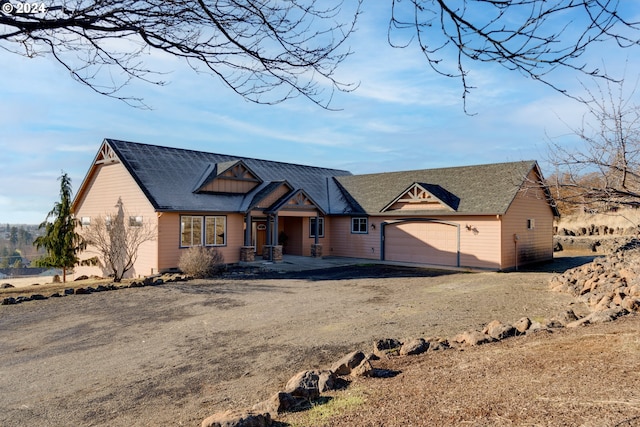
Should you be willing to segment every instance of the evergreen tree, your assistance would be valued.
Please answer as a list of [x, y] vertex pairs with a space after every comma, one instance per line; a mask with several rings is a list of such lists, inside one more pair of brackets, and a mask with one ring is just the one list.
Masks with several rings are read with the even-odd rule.
[[10, 235], [9, 240], [12, 247], [15, 248], [18, 242], [18, 231], [17, 227], [14, 226], [10, 228]]
[[[71, 196], [72, 192], [71, 181], [67, 174], [63, 172], [62, 176], [59, 179], [61, 183], [60, 188], [60, 201], [55, 203], [53, 208], [48, 214], [44, 222], [39, 225], [39, 229], [44, 229], [44, 234], [35, 239], [34, 244], [38, 249], [42, 247], [46, 250], [47, 254], [36, 262], [40, 266], [63, 268], [63, 282], [66, 281], [66, 270], [76, 265], [79, 261], [77, 254], [86, 247], [84, 240], [76, 231], [77, 220], [74, 218], [71, 205]], [[48, 221], [52, 218], [52, 222]]]

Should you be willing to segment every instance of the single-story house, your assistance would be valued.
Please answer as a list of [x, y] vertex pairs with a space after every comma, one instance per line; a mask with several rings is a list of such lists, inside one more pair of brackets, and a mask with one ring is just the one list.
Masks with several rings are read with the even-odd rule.
[[[90, 227], [93, 218], [111, 216], [120, 202], [129, 217], [129, 225], [148, 223], [155, 231], [155, 238], [142, 244], [131, 276], [141, 276], [177, 269], [181, 254], [189, 247], [201, 245], [218, 248], [227, 263], [250, 261], [257, 257], [278, 260], [282, 253], [305, 256], [327, 256], [352, 257], [446, 266], [509, 270], [525, 264], [550, 260], [553, 256], [553, 219], [558, 215], [535, 160], [482, 165], [356, 175], [340, 170], [107, 139], [102, 144], [73, 201], [74, 213], [84, 227]], [[81, 274], [104, 274], [96, 268], [87, 266], [76, 269]], [[81, 255], [85, 258], [96, 256], [90, 248]]]

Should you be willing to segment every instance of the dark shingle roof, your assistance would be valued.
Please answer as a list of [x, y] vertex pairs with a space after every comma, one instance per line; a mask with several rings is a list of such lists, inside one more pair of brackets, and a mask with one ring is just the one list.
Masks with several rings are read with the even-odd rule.
[[[504, 214], [507, 210], [527, 176], [534, 168], [539, 171], [536, 161], [526, 161], [483, 165], [359, 175], [355, 176], [346, 171], [175, 148], [106, 139], [104, 143], [108, 143], [157, 211], [206, 212], [246, 212], [284, 181], [294, 190], [303, 190], [325, 214], [409, 215], [407, 211], [382, 211], [393, 201], [414, 184], [418, 184], [449, 206], [453, 210], [423, 211], [411, 211], [411, 215]], [[262, 181], [248, 194], [198, 193], [199, 188], [222, 171], [240, 161]]]
[[[437, 211], [438, 215], [447, 214], [504, 214], [515, 197], [518, 190], [531, 170], [538, 165], [533, 161], [521, 161], [517, 162], [434, 169], [393, 172], [373, 174], [337, 177], [336, 181], [347, 191], [364, 212], [370, 215], [380, 214], [386, 206], [414, 183], [419, 183], [426, 189], [456, 210], [451, 212]], [[385, 214], [408, 215], [408, 211], [385, 212]], [[412, 211], [413, 214], [423, 213], [418, 211]]]
[[[118, 157], [134, 178], [155, 209], [162, 211], [202, 211], [243, 212], [250, 208], [256, 194], [269, 186], [271, 182], [285, 180], [295, 189], [303, 189], [319, 206], [326, 213], [341, 213], [351, 211], [350, 206], [331, 177], [350, 175], [348, 171], [293, 164], [190, 150], [106, 139]], [[263, 182], [248, 194], [207, 194], [193, 192], [200, 186], [213, 176], [216, 172], [212, 165], [222, 165], [228, 167], [241, 159]]]

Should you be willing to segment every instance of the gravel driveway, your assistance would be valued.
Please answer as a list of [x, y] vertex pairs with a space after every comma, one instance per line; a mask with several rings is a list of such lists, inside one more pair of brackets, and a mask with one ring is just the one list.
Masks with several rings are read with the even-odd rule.
[[550, 317], [565, 309], [572, 299], [546, 290], [552, 270], [563, 270], [568, 264], [564, 259], [537, 271], [508, 273], [465, 273], [392, 266], [360, 265], [302, 272], [272, 273], [254, 277], [230, 277], [216, 280], [187, 282], [64, 297], [0, 307], [0, 426], [81, 426], [100, 425], [119, 426], [177, 425], [196, 426], [207, 416], [220, 410], [252, 405], [276, 392], [296, 371], [329, 365], [344, 354], [355, 349], [369, 350], [373, 339], [437, 336], [449, 337], [464, 330], [479, 328], [495, 318], [510, 323], [525, 315], [537, 319]]

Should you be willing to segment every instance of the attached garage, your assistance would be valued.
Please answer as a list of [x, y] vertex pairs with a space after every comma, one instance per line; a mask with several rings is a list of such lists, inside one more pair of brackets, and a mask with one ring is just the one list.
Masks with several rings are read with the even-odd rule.
[[435, 220], [428, 220], [410, 219], [386, 222], [382, 224], [383, 248], [383, 260], [405, 262], [450, 266], [459, 266], [459, 224]]

